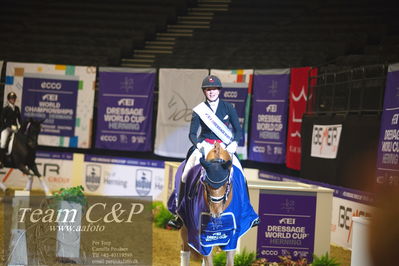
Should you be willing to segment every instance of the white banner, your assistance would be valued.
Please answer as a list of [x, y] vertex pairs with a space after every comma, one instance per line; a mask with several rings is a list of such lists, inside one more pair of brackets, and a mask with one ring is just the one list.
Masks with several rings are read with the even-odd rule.
[[[39, 171], [41, 175], [42, 175], [51, 191], [57, 191], [61, 188], [71, 187], [72, 185], [73, 153], [61, 153], [38, 151], [36, 154], [36, 163]], [[13, 169], [7, 177], [7, 173], [11, 170], [9, 168], [1, 169], [0, 174], [2, 176], [2, 180], [6, 179], [4, 183], [9, 187], [16, 189], [24, 189], [28, 180], [27, 176], [17, 169]], [[32, 189], [43, 190], [36, 176], [35, 178], [34, 176]]]
[[208, 70], [204, 69], [159, 69], [159, 96], [155, 143], [154, 153], [161, 156], [180, 158], [185, 158], [188, 150], [192, 145], [188, 137], [193, 108], [205, 99], [201, 88], [202, 81], [208, 74]]
[[205, 103], [206, 102], [202, 102], [193, 109], [193, 111], [197, 113], [201, 119], [207, 126], [217, 137], [227, 145], [229, 145], [233, 138], [233, 136], [230, 130], [215, 114]]
[[84, 66], [57, 65], [43, 64], [21, 63], [7, 62], [5, 89], [4, 94], [4, 102], [6, 102], [7, 94], [12, 91], [18, 95], [16, 104], [21, 107], [21, 114], [27, 118], [27, 116], [39, 119], [46, 119], [42, 127], [42, 132], [39, 136], [39, 144], [44, 145], [62, 147], [90, 148], [91, 140], [96, 72], [96, 67]]
[[123, 196], [152, 196], [152, 200], [162, 201], [163, 197], [164, 175], [164, 162], [151, 160], [143, 160], [128, 158], [122, 158], [105, 156], [89, 155], [84, 155], [82, 169], [78, 170], [84, 175], [79, 179], [80, 183], [74, 185], [82, 185], [87, 193], [96, 195]]
[[[230, 102], [235, 108], [239, 117], [240, 124], [243, 129], [243, 141], [240, 142], [237, 149], [237, 153], [239, 158], [244, 160], [248, 159], [247, 158], [248, 127], [251, 95], [252, 87], [253, 69], [239, 69], [229, 70], [211, 69], [211, 75], [215, 75], [222, 81], [223, 90], [220, 97], [225, 101]], [[246, 92], [243, 94], [238, 92], [246, 88]], [[235, 88], [240, 88], [240, 90], [234, 92], [231, 90]]]
[[342, 123], [337, 125], [313, 125], [312, 141], [311, 152], [311, 157], [316, 157], [330, 159], [335, 159], [338, 151], [342, 129]]
[[371, 217], [374, 209], [372, 206], [336, 197], [333, 197], [332, 221], [331, 228], [331, 243], [351, 250], [352, 246], [353, 224], [352, 217], [360, 216]]

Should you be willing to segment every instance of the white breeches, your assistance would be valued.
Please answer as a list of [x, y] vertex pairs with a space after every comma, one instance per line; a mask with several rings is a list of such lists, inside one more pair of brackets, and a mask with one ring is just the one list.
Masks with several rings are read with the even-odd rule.
[[1, 132], [0, 143], [0, 147], [1, 149], [5, 149], [6, 143], [7, 140], [12, 131], [12, 129], [10, 128], [6, 128]]
[[[187, 160], [186, 163], [185, 167], [182, 174], [182, 182], [185, 183], [187, 178], [188, 172], [196, 165], [200, 163], [199, 161], [202, 156], [201, 152], [197, 149], [194, 150], [194, 151]], [[201, 144], [204, 149], [205, 158], [206, 156], [210, 150], [214, 148], [214, 145], [209, 143], [205, 141], [204, 140]], [[232, 156], [233, 160], [233, 165], [237, 166], [243, 173], [243, 170], [240, 162], [237, 157], [233, 154], [229, 154]], [[220, 144], [223, 149], [227, 146], [223, 143]]]

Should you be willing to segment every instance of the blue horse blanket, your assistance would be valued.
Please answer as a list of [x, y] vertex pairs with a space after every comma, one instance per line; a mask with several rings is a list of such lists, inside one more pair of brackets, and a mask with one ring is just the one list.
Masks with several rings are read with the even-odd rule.
[[[233, 174], [231, 179], [232, 185], [232, 199], [229, 205], [219, 218], [214, 218], [210, 215], [209, 210], [203, 196], [204, 188], [200, 181], [201, 177], [201, 165], [197, 165], [189, 173], [186, 183], [186, 193], [178, 207], [175, 200], [176, 194], [172, 195], [169, 201], [169, 210], [178, 214], [182, 219], [188, 230], [188, 244], [199, 253], [206, 256], [212, 252], [213, 246], [220, 246], [222, 250], [236, 250], [238, 239], [247, 232], [258, 217], [250, 203], [247, 188], [246, 181], [241, 171], [235, 166], [233, 166]], [[180, 179], [184, 166], [184, 162], [177, 171], [176, 176], [176, 185], [180, 184]]]

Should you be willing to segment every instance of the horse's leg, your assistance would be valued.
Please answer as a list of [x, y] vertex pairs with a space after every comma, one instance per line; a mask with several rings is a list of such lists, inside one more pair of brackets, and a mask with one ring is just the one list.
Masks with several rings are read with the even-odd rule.
[[23, 173], [26, 175], [31, 175], [31, 174], [29, 170], [23, 163], [19, 163], [18, 165], [18, 169]]
[[213, 266], [213, 255], [211, 254], [207, 256], [205, 256], [203, 257], [203, 261], [202, 265], [209, 266]]
[[38, 179], [42, 187], [45, 192], [46, 197], [47, 196], [51, 196], [52, 194], [45, 181], [44, 178], [38, 177]]
[[31, 191], [33, 182], [33, 176], [29, 175], [28, 178], [28, 180], [25, 187], [25, 191]]
[[28, 166], [33, 172], [35, 176], [40, 177], [41, 177], [41, 175], [37, 168], [36, 163], [33, 162], [33, 164], [29, 164]]
[[33, 171], [34, 175], [38, 177], [41, 177], [41, 175], [37, 168], [37, 166], [35, 162], [36, 158], [35, 152], [32, 151], [28, 153], [27, 164], [28, 168]]
[[181, 260], [181, 266], [189, 266], [190, 262], [190, 249], [188, 243], [187, 228], [184, 226], [183, 226], [180, 231], [181, 238], [182, 242], [181, 252], [180, 256]]
[[233, 266], [234, 264], [234, 259], [235, 251], [233, 250], [229, 250], [231, 251], [226, 251], [226, 266]]

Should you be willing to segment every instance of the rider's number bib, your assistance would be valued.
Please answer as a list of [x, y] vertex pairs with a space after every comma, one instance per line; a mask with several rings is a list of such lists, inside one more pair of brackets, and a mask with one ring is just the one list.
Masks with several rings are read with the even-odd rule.
[[201, 213], [201, 217], [200, 240], [200, 244], [205, 247], [209, 246], [222, 245], [227, 245], [235, 232], [236, 226], [235, 219], [233, 213], [229, 212], [228, 213], [224, 213], [218, 218], [214, 218], [208, 213]]

